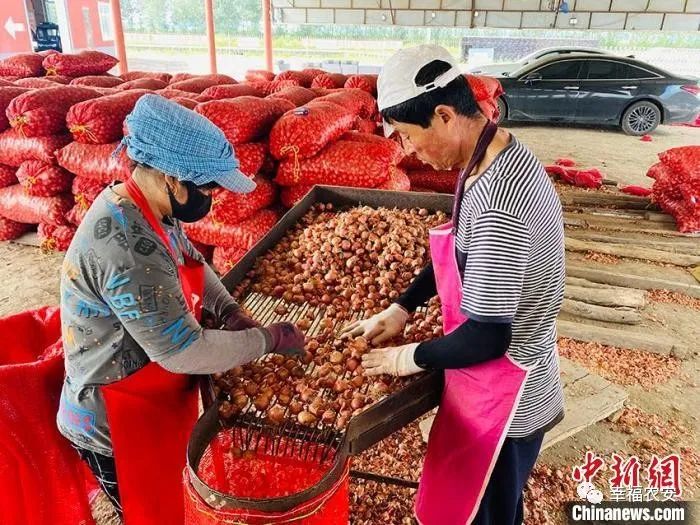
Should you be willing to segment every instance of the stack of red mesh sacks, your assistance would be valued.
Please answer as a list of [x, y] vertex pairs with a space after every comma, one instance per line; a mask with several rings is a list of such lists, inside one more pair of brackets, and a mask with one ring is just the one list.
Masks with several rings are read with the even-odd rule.
[[300, 200], [315, 184], [321, 184], [409, 191], [410, 184], [404, 172], [396, 166], [403, 156], [402, 149], [394, 142], [374, 134], [356, 130], [365, 122], [374, 122], [377, 110], [375, 98], [365, 91], [357, 89], [343, 89], [323, 94], [307, 104], [285, 114], [275, 125], [270, 133], [270, 152], [280, 162], [275, 181], [283, 187], [281, 198], [284, 205], [290, 207]]
[[[406, 170], [413, 191], [426, 192], [453, 193], [459, 174], [459, 170], [448, 170], [442, 171], [433, 169], [431, 166], [420, 161], [414, 153], [404, 159], [400, 165], [401, 168]], [[486, 118], [496, 122], [499, 118], [497, 99], [504, 92], [499, 81], [491, 77], [472, 75], [465, 75], [467, 81], [480, 110]]]
[[700, 232], [700, 146], [686, 146], [671, 149], [659, 154], [660, 162], [653, 165], [648, 171], [647, 176], [654, 179], [652, 190], [652, 200], [658, 204], [662, 210], [673, 216], [680, 232], [686, 233], [695, 232]]
[[234, 148], [242, 172], [255, 180], [257, 187], [251, 194], [237, 194], [221, 189], [214, 192], [211, 213], [198, 223], [184, 225], [188, 236], [205, 256], [211, 253], [213, 265], [218, 272], [225, 273], [276, 223], [280, 216], [280, 211], [274, 207], [277, 200], [277, 189], [270, 179], [273, 164], [268, 153], [267, 137], [274, 123], [286, 112], [294, 108], [295, 104], [284, 98], [277, 97], [265, 98], [247, 95], [199, 103], [195, 110], [210, 120], [221, 129]]
[[[4, 173], [8, 173], [8, 168], [14, 168], [18, 184], [10, 185], [0, 190], [0, 214], [7, 220], [26, 225], [38, 225], [38, 232], [44, 248], [51, 250], [66, 250], [76, 229], [68, 222], [66, 217], [73, 200], [70, 192], [73, 176], [56, 163], [55, 151], [70, 142], [65, 116], [74, 104], [100, 97], [99, 93], [89, 88], [56, 84], [55, 87], [32, 89], [18, 95], [6, 103], [5, 112], [7, 123], [11, 128], [0, 133], [0, 164], [5, 165]], [[10, 228], [5, 223], [3, 239], [15, 238], [31, 227], [12, 224]]]

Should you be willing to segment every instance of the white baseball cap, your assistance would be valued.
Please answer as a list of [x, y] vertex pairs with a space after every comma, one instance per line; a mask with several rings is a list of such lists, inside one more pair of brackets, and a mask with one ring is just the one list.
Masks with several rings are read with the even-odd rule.
[[[407, 101], [427, 92], [444, 87], [462, 74], [456, 59], [443, 47], [431, 44], [426, 44], [414, 47], [403, 48], [390, 57], [381, 70], [377, 83], [378, 96], [377, 103], [380, 111]], [[416, 85], [415, 77], [422, 68], [436, 60], [447, 62], [451, 67], [432, 82], [423, 86]], [[384, 132], [387, 137], [393, 134], [394, 128], [384, 120]]]

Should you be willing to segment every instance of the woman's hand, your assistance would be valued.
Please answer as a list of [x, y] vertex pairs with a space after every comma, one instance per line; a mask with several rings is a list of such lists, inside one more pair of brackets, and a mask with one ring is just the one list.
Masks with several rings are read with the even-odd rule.
[[379, 313], [365, 320], [358, 320], [343, 328], [340, 334], [341, 337], [353, 337], [362, 336], [371, 341], [371, 343], [376, 345], [388, 340], [402, 333], [409, 316], [408, 312], [398, 304], [394, 303], [386, 309]]
[[418, 373], [425, 370], [416, 364], [414, 358], [415, 351], [419, 343], [411, 343], [404, 346], [375, 349], [364, 355], [362, 359], [362, 364], [364, 368], [364, 373], [369, 376], [384, 374], [396, 376], [406, 376]]

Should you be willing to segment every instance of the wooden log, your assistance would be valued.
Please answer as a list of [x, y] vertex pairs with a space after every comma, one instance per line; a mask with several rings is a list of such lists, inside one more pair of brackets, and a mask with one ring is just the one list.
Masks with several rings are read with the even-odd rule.
[[646, 302], [645, 297], [645, 293], [640, 290], [627, 288], [591, 288], [582, 286], [570, 285], [567, 283], [564, 293], [564, 298], [580, 302], [607, 307], [643, 308]]
[[624, 292], [630, 290], [636, 290], [632, 288], [615, 286], [607, 284], [600, 283], [581, 278], [576, 277], [566, 276], [566, 284], [569, 286], [574, 286], [584, 288], [589, 288], [602, 289], [610, 291], [619, 291]]
[[674, 218], [670, 215], [665, 213], [646, 210], [608, 208], [580, 206], [563, 206], [564, 210], [568, 212], [579, 212], [579, 214], [587, 214], [604, 218], [618, 218], [630, 220], [656, 222], [675, 224]]
[[595, 325], [562, 320], [557, 321], [558, 335], [580, 341], [588, 341], [621, 348], [643, 350], [664, 355], [670, 355], [684, 359], [690, 357], [691, 353], [688, 347], [668, 337], [646, 333], [640, 333], [627, 329], [608, 328]]
[[570, 299], [564, 299], [562, 304], [561, 311], [573, 316], [605, 322], [632, 325], [641, 323], [642, 319], [641, 315], [635, 310], [631, 308], [616, 308], [597, 305]]
[[700, 264], [700, 256], [680, 254], [659, 250], [640, 247], [636, 247], [619, 244], [590, 241], [585, 241], [568, 237], [565, 241], [565, 246], [567, 250], [572, 251], [584, 252], [589, 251], [597, 252], [609, 255], [646, 260], [683, 266], [694, 266]]
[[570, 227], [579, 227], [615, 231], [623, 231], [645, 233], [659, 235], [665, 235], [689, 238], [697, 237], [697, 234], [686, 234], [679, 232], [673, 224], [656, 222], [613, 218], [580, 213], [564, 212], [564, 225]]
[[567, 263], [566, 267], [567, 275], [573, 277], [580, 278], [595, 282], [608, 284], [616, 286], [647, 290], [656, 289], [663, 289], [671, 291], [676, 291], [685, 293], [693, 297], [700, 298], [700, 285], [686, 283], [659, 278], [637, 275], [621, 271], [601, 270], [578, 264]]
[[588, 192], [573, 190], [562, 190], [559, 194], [561, 201], [563, 205], [609, 206], [624, 209], [630, 209], [659, 210], [658, 206], [651, 202], [649, 198], [615, 193], [593, 192]]
[[678, 237], [666, 237], [662, 238], [646, 236], [646, 238], [640, 238], [630, 237], [630, 232], [604, 232], [592, 230], [578, 229], [566, 229], [565, 236], [573, 238], [583, 240], [636, 246], [692, 255], [696, 255], [700, 256], [700, 243], [696, 240], [685, 240]]

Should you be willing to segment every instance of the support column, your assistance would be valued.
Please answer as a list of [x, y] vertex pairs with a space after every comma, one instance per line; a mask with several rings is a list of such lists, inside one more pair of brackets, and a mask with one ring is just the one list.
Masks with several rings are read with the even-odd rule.
[[208, 44], [208, 49], [210, 65], [210, 74], [217, 74], [216, 44], [215, 43], [215, 33], [213, 9], [213, 0], [205, 0], [205, 8], [206, 28]]
[[263, 25], [264, 37], [265, 59], [266, 69], [271, 72], [273, 71], [273, 57], [272, 34], [271, 5], [271, 0], [262, 0]]
[[116, 51], [119, 62], [118, 66], [120, 75], [128, 72], [128, 67], [124, 36], [122, 22], [122, 18], [119, 0], [110, 0], [115, 43]]

